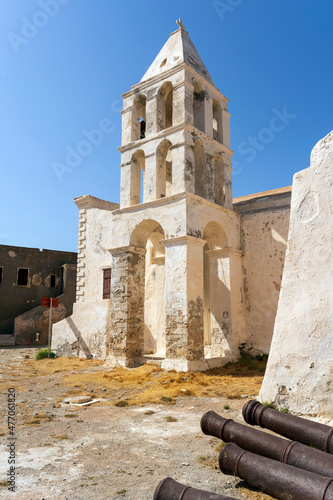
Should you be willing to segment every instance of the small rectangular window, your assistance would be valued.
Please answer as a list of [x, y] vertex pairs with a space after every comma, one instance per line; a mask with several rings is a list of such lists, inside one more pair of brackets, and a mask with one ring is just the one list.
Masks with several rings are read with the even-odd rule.
[[108, 268], [103, 270], [103, 299], [110, 299], [111, 283], [111, 268]]
[[4, 267], [0, 266], [0, 285], [2, 284], [3, 278], [3, 268]]
[[51, 273], [50, 280], [50, 287], [52, 288], [56, 286], [56, 275], [52, 274]]
[[28, 284], [29, 269], [25, 268], [19, 268], [18, 270], [17, 285], [22, 286], [27, 286]]

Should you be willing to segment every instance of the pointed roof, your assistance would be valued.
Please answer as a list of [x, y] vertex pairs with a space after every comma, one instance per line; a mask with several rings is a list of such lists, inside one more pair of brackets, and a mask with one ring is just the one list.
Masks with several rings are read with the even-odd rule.
[[181, 63], [185, 63], [191, 67], [200, 75], [213, 85], [214, 83], [186, 30], [181, 19], [176, 23], [179, 25], [179, 29], [172, 33], [167, 41], [141, 80], [142, 82], [158, 75], [173, 68]]

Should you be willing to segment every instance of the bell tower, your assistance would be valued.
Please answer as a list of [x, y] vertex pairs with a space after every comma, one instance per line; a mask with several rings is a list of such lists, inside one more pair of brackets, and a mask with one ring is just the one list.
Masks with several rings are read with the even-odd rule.
[[244, 332], [241, 291], [242, 285], [238, 277], [232, 284], [230, 276], [241, 276], [240, 217], [232, 208], [230, 125], [227, 100], [216, 87], [180, 19], [177, 30], [173, 32], [141, 80], [123, 95], [121, 162], [121, 184], [120, 209], [113, 211], [110, 308], [109, 359], [129, 367], [152, 358], [161, 360], [162, 367], [180, 370], [200, 370], [220, 365], [238, 357], [238, 343]]
[[228, 101], [217, 89], [180, 19], [177, 23], [179, 28], [173, 33], [139, 83], [123, 96], [124, 108], [122, 112], [122, 145], [119, 149], [121, 153], [121, 208], [132, 206], [185, 192], [191, 193], [224, 207], [232, 209], [231, 161], [230, 140], [230, 116], [227, 109]]

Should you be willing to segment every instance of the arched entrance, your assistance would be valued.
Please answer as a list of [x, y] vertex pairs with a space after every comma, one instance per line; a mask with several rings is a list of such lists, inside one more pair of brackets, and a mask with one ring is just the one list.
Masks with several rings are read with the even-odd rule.
[[137, 303], [143, 305], [143, 312], [139, 306], [138, 311], [143, 319], [143, 327], [142, 350], [143, 355], [156, 355], [159, 357], [165, 357], [165, 250], [162, 242], [165, 238], [165, 234], [163, 229], [159, 223], [153, 220], [147, 220], [140, 223], [134, 230], [131, 237], [131, 246], [142, 248], [141, 258], [143, 262], [137, 263], [141, 270], [141, 274], [140, 281], [142, 286], [138, 287]]
[[232, 354], [231, 315], [230, 263], [229, 254], [225, 249], [229, 246], [225, 232], [219, 224], [215, 222], [210, 222], [206, 227], [204, 231], [203, 238], [207, 242], [204, 248], [204, 328], [205, 350], [205, 358], [221, 357]]

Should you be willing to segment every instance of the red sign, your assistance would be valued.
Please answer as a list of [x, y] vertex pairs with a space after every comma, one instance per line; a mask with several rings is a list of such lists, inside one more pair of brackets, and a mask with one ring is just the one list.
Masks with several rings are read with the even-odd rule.
[[[50, 307], [50, 297], [41, 297], [41, 306], [44, 307]], [[59, 299], [55, 298], [52, 298], [52, 308], [58, 308], [59, 304]]]

